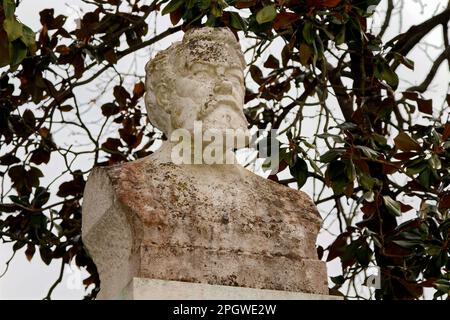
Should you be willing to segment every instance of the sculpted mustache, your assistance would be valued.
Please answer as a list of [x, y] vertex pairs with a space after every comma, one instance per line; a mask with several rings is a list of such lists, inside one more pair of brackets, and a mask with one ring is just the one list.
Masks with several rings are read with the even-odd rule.
[[200, 114], [201, 117], [205, 117], [214, 111], [216, 107], [220, 104], [225, 104], [228, 106], [232, 107], [235, 111], [239, 112], [241, 110], [238, 105], [234, 100], [230, 99], [222, 99], [218, 100], [212, 99], [210, 100], [209, 100], [203, 105], [201, 109]]

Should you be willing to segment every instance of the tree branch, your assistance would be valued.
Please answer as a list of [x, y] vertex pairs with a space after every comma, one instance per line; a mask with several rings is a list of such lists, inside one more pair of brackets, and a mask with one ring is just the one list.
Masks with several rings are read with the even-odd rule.
[[350, 122], [352, 121], [353, 109], [353, 100], [351, 96], [347, 92], [339, 75], [337, 68], [334, 68], [331, 64], [327, 63], [327, 72], [329, 75], [329, 81], [334, 91], [340, 107], [342, 113], [344, 117], [345, 121]]
[[434, 62], [430, 71], [422, 83], [419, 85], [408, 88], [407, 91], [416, 91], [422, 93], [426, 91], [433, 80], [440, 66], [446, 59], [450, 61], [450, 46], [448, 46]]
[[[448, 8], [441, 13], [433, 17], [418, 25], [414, 25], [404, 33], [395, 37], [387, 43], [387, 46], [393, 45], [391, 50], [387, 57], [387, 60], [390, 60], [394, 58], [394, 52], [398, 53], [405, 56], [419, 43], [421, 39], [425, 36], [433, 29], [437, 26], [443, 24], [447, 25], [450, 18], [450, 8]], [[394, 63], [394, 70], [398, 67], [399, 63]]]
[[381, 39], [382, 38], [386, 31], [390, 23], [390, 21], [392, 16], [392, 12], [394, 8], [393, 0], [388, 0], [388, 7], [386, 13], [385, 19], [382, 26], [380, 31], [378, 35]]

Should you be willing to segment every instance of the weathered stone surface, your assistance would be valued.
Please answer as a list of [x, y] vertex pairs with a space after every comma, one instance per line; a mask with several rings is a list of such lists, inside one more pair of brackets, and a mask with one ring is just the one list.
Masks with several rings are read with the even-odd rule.
[[202, 121], [203, 130], [247, 129], [248, 123], [243, 112], [243, 108], [245, 94], [244, 77], [245, 61], [238, 42], [231, 31], [226, 28], [205, 28], [187, 30], [182, 41], [174, 43], [168, 48], [158, 53], [146, 66], [146, 91], [145, 100], [148, 116], [152, 124], [164, 132], [169, 138], [174, 130], [182, 128], [192, 132], [196, 121]]
[[159, 162], [151, 157], [121, 165], [95, 169], [88, 180], [85, 192], [83, 217], [83, 240], [97, 265], [101, 281], [101, 298], [114, 298], [133, 277], [139, 277], [257, 288], [327, 294], [325, 264], [317, 259], [315, 243], [321, 220], [315, 206], [306, 194], [264, 179], [237, 165], [177, 165]]
[[141, 278], [133, 278], [120, 295], [120, 299], [133, 300], [259, 300], [342, 300], [342, 298], [337, 296], [324, 295], [285, 291], [236, 287], [183, 282]]
[[[146, 158], [121, 165], [94, 169], [89, 178], [84, 193], [82, 232], [84, 242], [98, 268], [101, 282], [100, 298], [116, 298], [134, 277], [300, 292], [322, 294], [327, 293], [325, 264], [317, 259], [314, 243], [322, 221], [315, 207], [307, 195], [262, 178], [237, 165], [227, 165], [233, 146], [220, 144], [217, 154], [226, 150], [214, 163], [190, 154], [182, 165], [174, 165], [178, 139], [172, 139], [175, 132], [186, 131], [191, 134], [183, 143], [187, 143], [186, 155], [197, 145], [210, 147], [212, 141], [202, 134], [196, 139], [196, 124], [200, 121], [202, 125], [201, 133], [216, 133], [227, 135], [230, 129], [247, 131], [247, 122], [242, 109], [245, 93], [243, 74], [245, 63], [239, 45], [230, 30], [223, 28], [202, 28], [188, 31], [181, 42], [176, 43], [157, 55], [146, 67], [146, 105], [151, 122], [165, 133], [168, 139], [157, 152]], [[238, 132], [230, 137], [239, 139]], [[190, 165], [200, 159], [199, 165]]]

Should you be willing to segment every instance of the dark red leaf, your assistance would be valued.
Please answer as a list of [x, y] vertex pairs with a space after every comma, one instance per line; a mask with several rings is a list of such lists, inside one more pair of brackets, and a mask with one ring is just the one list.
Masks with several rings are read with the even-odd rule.
[[108, 138], [106, 142], [102, 144], [102, 149], [105, 149], [111, 151], [117, 151], [118, 148], [123, 146], [120, 140], [121, 139], [112, 138]]
[[281, 12], [280, 14], [279, 12], [273, 22], [273, 27], [275, 30], [284, 29], [290, 26], [291, 24], [300, 19], [301, 15], [297, 13], [287, 12]]
[[51, 262], [53, 258], [53, 255], [52, 250], [42, 245], [41, 244], [39, 251], [41, 258], [42, 261], [47, 265], [49, 265]]
[[405, 204], [400, 202], [401, 210], [402, 213], [404, 213], [414, 209], [415, 208], [410, 205]]
[[419, 98], [419, 96], [417, 92], [413, 92], [407, 91], [402, 93], [404, 94], [403, 95], [405, 99], [414, 100], [412, 101], [417, 101]]
[[114, 49], [111, 48], [104, 53], [104, 58], [111, 64], [116, 64], [118, 60], [117, 56], [114, 50]]
[[336, 257], [340, 256], [344, 252], [345, 248], [347, 245], [347, 239], [349, 235], [349, 234], [345, 232], [341, 234], [335, 239], [335, 240], [328, 248], [329, 253], [327, 258], [327, 262], [334, 260]]
[[257, 84], [262, 85], [264, 82], [262, 71], [256, 66], [255, 65], [251, 65], [250, 68], [250, 73], [252, 78]]
[[138, 82], [140, 83], [135, 84], [133, 91], [133, 94], [134, 98], [139, 98], [143, 96], [145, 92], [145, 86], [143, 82]]
[[445, 210], [450, 208], [450, 192], [448, 192], [446, 193], [440, 197], [439, 206], [440, 209], [444, 209]]
[[21, 162], [20, 161], [20, 159], [13, 155], [9, 153], [1, 157], [0, 158], [0, 165], [9, 166], [15, 163]]
[[36, 245], [28, 243], [30, 244], [27, 244], [27, 248], [25, 252], [26, 257], [28, 261], [31, 261], [33, 257], [36, 250], [35, 251], [35, 246]]
[[131, 98], [129, 93], [126, 90], [126, 89], [121, 86], [115, 86], [114, 89], [114, 96], [116, 99], [120, 107], [125, 107], [127, 102], [128, 101], [126, 100]]
[[38, 165], [42, 164], [43, 163], [47, 164], [49, 162], [50, 158], [50, 151], [46, 149], [48, 148], [42, 147], [40, 147], [33, 151], [31, 156], [30, 161]]
[[445, 141], [449, 139], [450, 135], [450, 123], [447, 123], [444, 128], [444, 131], [442, 137], [442, 141]]
[[182, 17], [184, 12], [184, 8], [182, 7], [181, 7], [176, 10], [171, 12], [170, 15], [170, 19], [173, 26], [177, 25], [179, 21], [180, 21]]
[[107, 117], [114, 115], [119, 113], [120, 111], [119, 107], [116, 104], [112, 103], [107, 103], [101, 106], [102, 114]]
[[421, 148], [417, 141], [416, 141], [412, 138], [406, 133], [404, 132], [400, 132], [394, 140], [396, 147], [400, 150], [404, 151], [408, 151], [417, 150], [417, 151], [421, 150]]
[[73, 173], [73, 180], [71, 181], [65, 182], [61, 184], [57, 193], [58, 196], [64, 198], [70, 196], [78, 196], [82, 195], [86, 183], [81, 172], [77, 171]]
[[418, 155], [417, 154], [416, 152], [402, 152], [395, 154], [393, 157], [396, 159], [400, 160], [405, 161], [409, 160], [414, 157]]
[[278, 59], [276, 59], [271, 53], [268, 58], [264, 64], [265, 69], [266, 68], [275, 69], [279, 68], [279, 63]]
[[432, 103], [432, 99], [424, 100], [426, 99], [418, 99], [417, 102], [418, 108], [420, 112], [432, 115], [433, 110]]
[[323, 247], [319, 245], [317, 248], [318, 259], [321, 260], [323, 256], [324, 250], [324, 248]]
[[26, 109], [23, 114], [23, 119], [25, 124], [29, 127], [34, 129], [36, 120], [34, 115], [32, 111], [28, 109]]
[[243, 0], [241, 1], [235, 1], [237, 2], [233, 5], [238, 9], [250, 8], [252, 7], [256, 4], [257, 0]]
[[74, 56], [71, 62], [72, 66], [73, 65], [75, 72], [75, 77], [77, 78], [81, 78], [85, 70], [84, 59], [82, 54], [81, 51]]
[[401, 167], [402, 166], [398, 163], [395, 163], [392, 162], [388, 163], [383, 163], [383, 173], [386, 174], [392, 174], [398, 171]]
[[60, 105], [62, 106], [58, 106], [58, 109], [62, 112], [68, 112], [72, 110], [73, 110], [73, 106], [69, 105]]

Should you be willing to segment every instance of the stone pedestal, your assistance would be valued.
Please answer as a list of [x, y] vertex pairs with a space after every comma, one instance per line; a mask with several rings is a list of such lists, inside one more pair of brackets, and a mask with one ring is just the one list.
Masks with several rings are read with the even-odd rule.
[[155, 161], [149, 158], [120, 165], [94, 169], [88, 181], [84, 194], [82, 233], [84, 243], [98, 268], [101, 282], [100, 299], [117, 299], [134, 278], [142, 278], [281, 291], [328, 295], [326, 268], [325, 263], [318, 260], [315, 247], [316, 238], [322, 220], [309, 197], [303, 193], [262, 178], [237, 165], [177, 165]]
[[342, 300], [342, 298], [337, 296], [304, 293], [263, 289], [258, 289], [196, 283], [140, 278], [133, 278], [129, 284], [118, 297], [119, 299], [130, 300], [259, 300]]

